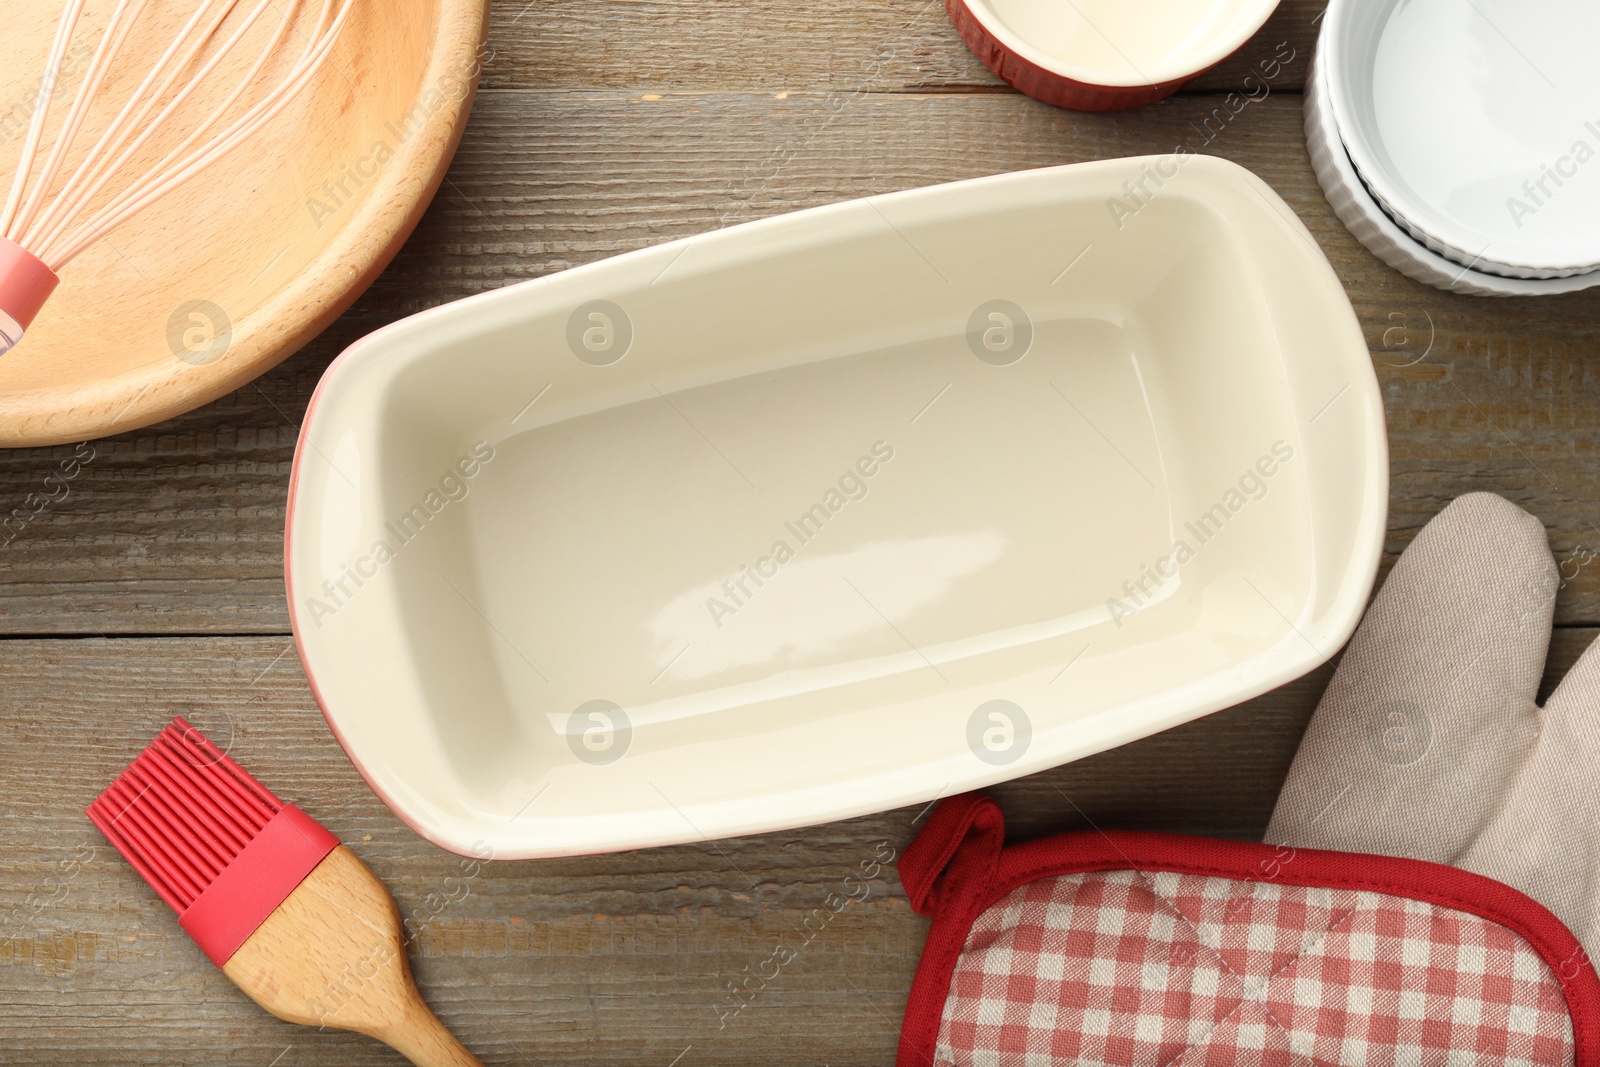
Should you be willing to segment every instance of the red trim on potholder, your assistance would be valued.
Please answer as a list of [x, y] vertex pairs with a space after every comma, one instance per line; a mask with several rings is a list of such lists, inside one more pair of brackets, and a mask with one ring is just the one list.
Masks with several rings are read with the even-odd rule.
[[934, 918], [904, 1016], [897, 1067], [931, 1067], [953, 976], [976, 918], [1012, 891], [1038, 879], [1097, 871], [1140, 870], [1290, 886], [1361, 891], [1416, 901], [1473, 915], [1506, 928], [1533, 947], [1559, 982], [1572, 1023], [1574, 1067], [1600, 1067], [1600, 978], [1574, 935], [1552, 913], [1527, 896], [1495, 880], [1446, 866], [1415, 860], [1141, 832], [1076, 833], [1005, 848], [1003, 818], [993, 800], [974, 793], [942, 802], [900, 861], [901, 878], [914, 909]]

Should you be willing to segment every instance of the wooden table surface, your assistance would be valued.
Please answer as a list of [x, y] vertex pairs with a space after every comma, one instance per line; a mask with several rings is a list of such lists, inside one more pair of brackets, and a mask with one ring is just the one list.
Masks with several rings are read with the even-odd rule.
[[[405, 829], [365, 787], [333, 741], [312, 699], [290, 641], [280, 567], [285, 491], [298, 424], [319, 375], [343, 345], [385, 323], [445, 301], [729, 223], [844, 199], [1028, 167], [1194, 147], [1252, 167], [1296, 209], [1335, 265], [1362, 321], [1388, 408], [1393, 478], [1385, 567], [1443, 504], [1467, 490], [1495, 490], [1540, 517], [1565, 568], [1551, 672], [1558, 677], [1600, 625], [1600, 378], [1600, 292], [1514, 301], [1451, 296], [1409, 281], [1366, 253], [1335, 219], [1313, 179], [1303, 141], [1301, 93], [1321, 4], [1289, 0], [1237, 57], [1162, 104], [1099, 116], [1038, 105], [997, 82], [960, 44], [939, 3], [921, 0], [511, 0], [495, 7], [483, 87], [447, 182], [413, 238], [377, 284], [326, 334], [254, 385], [166, 425], [87, 445], [0, 453], [0, 515], [51, 497], [0, 551], [0, 1063], [398, 1064], [397, 1056], [361, 1037], [293, 1028], [262, 1013], [204, 961], [167, 909], [87, 823], [81, 810], [170, 716], [183, 713], [227, 745], [247, 767], [354, 845], [393, 890], [411, 927], [416, 974], [437, 1011], [488, 1064], [888, 1064], [925, 927], [888, 871], [735, 1015], [727, 997], [865, 857], [909, 841], [917, 812], [906, 810], [793, 832], [598, 858], [495, 864], [473, 874]], [[1258, 837], [1329, 667], [1277, 692], [1177, 730], [997, 789], [1019, 838], [1091, 825]], [[1294, 54], [1273, 81], [1249, 76], [1280, 47]]]

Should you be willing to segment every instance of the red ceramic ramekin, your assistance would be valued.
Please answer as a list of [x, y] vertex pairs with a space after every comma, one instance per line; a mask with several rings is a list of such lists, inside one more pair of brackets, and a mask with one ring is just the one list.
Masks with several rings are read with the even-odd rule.
[[1052, 105], [1084, 111], [1110, 111], [1160, 100], [1233, 54], [1262, 26], [1279, 0], [1207, 0], [1203, 3], [1171, 1], [1149, 6], [1109, 0], [1062, 3], [1045, 0], [946, 0], [947, 11], [964, 42], [987, 67], [1022, 93]]

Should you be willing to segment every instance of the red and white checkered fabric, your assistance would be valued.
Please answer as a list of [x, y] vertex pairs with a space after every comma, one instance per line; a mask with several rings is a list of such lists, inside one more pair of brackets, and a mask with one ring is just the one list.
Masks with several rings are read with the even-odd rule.
[[947, 994], [936, 1047], [938, 1067], [1028, 1067], [1066, 1064], [1153, 1067], [1560, 1067], [1574, 1062], [1573, 1027], [1562, 985], [1541, 956], [1520, 936], [1494, 922], [1463, 912], [1386, 894], [1184, 874], [1115, 870], [1055, 876], [1023, 884], [988, 908], [971, 927]]

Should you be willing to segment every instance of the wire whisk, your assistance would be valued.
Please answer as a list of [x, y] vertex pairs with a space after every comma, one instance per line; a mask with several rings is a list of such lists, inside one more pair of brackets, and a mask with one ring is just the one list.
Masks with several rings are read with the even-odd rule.
[[[109, 233], [248, 141], [290, 103], [326, 61], [355, 4], [350, 0], [201, 0], [98, 136], [87, 127], [95, 104], [112, 73], [135, 60], [121, 58], [142, 17], [159, 4], [149, 0], [116, 0], [76, 94], [47, 151], [43, 148], [51, 107], [61, 83], [63, 64], [88, 0], [68, 0], [59, 21], [9, 194], [0, 210], [0, 356], [15, 346], [58, 284], [61, 270]], [[219, 102], [185, 133], [179, 124], [191, 115], [183, 108], [203, 85], [225, 85]], [[230, 57], [245, 72], [230, 84], [217, 72]], [[160, 150], [152, 139], [164, 131], [178, 143], [150, 161]], [[68, 167], [68, 161], [85, 142], [90, 144]]]

